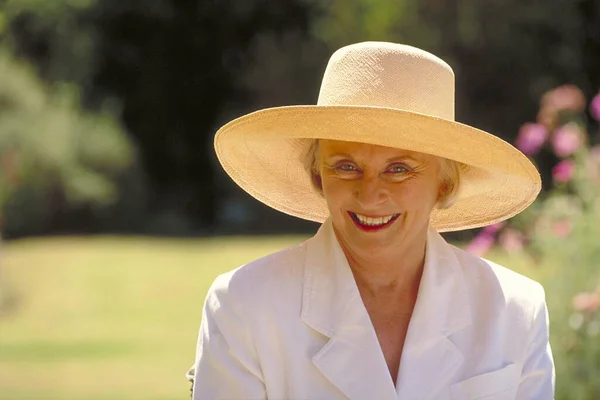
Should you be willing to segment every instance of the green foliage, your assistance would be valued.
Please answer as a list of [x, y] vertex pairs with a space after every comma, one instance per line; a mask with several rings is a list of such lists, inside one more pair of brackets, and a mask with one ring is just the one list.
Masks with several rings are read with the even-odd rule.
[[26, 59], [34, 64], [39, 74], [45, 79], [51, 81], [68, 81], [84, 86], [88, 85], [93, 71], [94, 53], [96, 42], [94, 28], [84, 21], [89, 18], [90, 12], [96, 4], [97, 0], [55, 0], [51, 1], [37, 0], [8, 0], [0, 4], [0, 27], [3, 34], [3, 46], [11, 49], [18, 56]]
[[388, 40], [399, 23], [406, 14], [408, 6], [407, 2], [399, 2], [395, 0], [376, 0], [372, 1], [356, 0], [334, 0], [327, 3], [326, 10], [326, 17], [319, 20], [315, 23], [314, 30], [316, 36], [322, 38], [333, 47], [338, 47], [350, 43], [362, 41], [366, 38], [370, 40]]
[[557, 383], [556, 398], [583, 400], [600, 398], [600, 313], [598, 309], [600, 282], [600, 246], [598, 246], [600, 219], [597, 214], [583, 214], [573, 221], [573, 230], [567, 239], [545, 236], [544, 241], [544, 267], [550, 265], [550, 259], [555, 266], [553, 277], [543, 282], [546, 289], [550, 314], [552, 344], [556, 363]]
[[97, 206], [105, 206], [115, 201], [117, 197], [113, 179], [133, 162], [133, 150], [129, 141], [109, 109], [96, 115], [81, 110], [76, 87], [66, 85], [50, 89], [40, 82], [28, 64], [15, 61], [5, 49], [0, 54], [0, 75], [4, 77], [0, 82], [0, 159], [2, 167], [0, 182], [0, 207], [11, 209], [6, 214], [5, 222], [9, 230], [23, 224], [30, 216], [35, 215], [40, 218], [39, 224], [44, 224], [44, 215], [50, 216], [57, 205], [51, 200], [57, 196], [68, 204], [89, 204]]
[[[595, 182], [582, 172], [586, 171], [589, 148], [582, 147], [575, 158], [578, 172], [570, 183], [570, 190], [559, 186], [540, 202], [535, 232], [530, 236], [531, 245], [535, 250], [542, 267], [556, 265], [552, 278], [544, 283], [547, 291], [551, 320], [551, 329], [558, 381], [556, 399], [600, 399], [600, 231], [600, 182]], [[588, 196], [593, 190], [595, 193], [594, 197]]]
[[348, 44], [367, 40], [399, 42], [423, 48], [438, 54], [443, 50], [442, 26], [438, 24], [435, 18], [439, 8], [446, 9], [444, 5], [432, 7], [415, 0], [332, 0], [324, 3], [323, 8], [323, 16], [315, 21], [313, 28], [314, 35], [323, 40], [332, 48], [337, 48]]

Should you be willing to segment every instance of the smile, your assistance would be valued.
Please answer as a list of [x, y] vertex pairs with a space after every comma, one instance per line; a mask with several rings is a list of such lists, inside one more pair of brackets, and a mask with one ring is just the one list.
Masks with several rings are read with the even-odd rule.
[[356, 226], [365, 231], [374, 231], [383, 229], [389, 226], [398, 218], [400, 214], [394, 214], [386, 216], [378, 217], [370, 217], [359, 214], [352, 212], [348, 212], [348, 213]]

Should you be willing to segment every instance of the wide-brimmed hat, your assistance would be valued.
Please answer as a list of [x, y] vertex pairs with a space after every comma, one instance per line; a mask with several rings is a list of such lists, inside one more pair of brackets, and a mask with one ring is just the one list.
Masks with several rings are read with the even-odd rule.
[[438, 57], [419, 49], [404, 45], [380, 42], [365, 42], [343, 47], [333, 54], [326, 69], [316, 105], [277, 107], [257, 111], [233, 120], [219, 129], [215, 137], [216, 154], [224, 169], [237, 184], [256, 199], [279, 211], [304, 219], [321, 222], [329, 216], [325, 199], [313, 186], [310, 175], [305, 168], [304, 157], [314, 139], [327, 139], [378, 145], [425, 153], [457, 161], [466, 165], [461, 174], [460, 188], [452, 207], [432, 210], [430, 224], [439, 231], [460, 230], [488, 225], [514, 216], [533, 202], [541, 188], [540, 174], [525, 155], [502, 139], [478, 129], [454, 121], [454, 74], [450, 66]]

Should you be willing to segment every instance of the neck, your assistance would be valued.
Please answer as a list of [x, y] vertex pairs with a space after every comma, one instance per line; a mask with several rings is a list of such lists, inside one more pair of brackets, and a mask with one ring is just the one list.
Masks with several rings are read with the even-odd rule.
[[344, 243], [340, 236], [336, 234], [341, 247], [345, 254], [360, 291], [374, 297], [381, 297], [399, 294], [416, 296], [420, 282], [425, 260], [426, 232], [408, 242], [403, 242], [400, 246], [390, 249], [362, 253], [355, 251]]

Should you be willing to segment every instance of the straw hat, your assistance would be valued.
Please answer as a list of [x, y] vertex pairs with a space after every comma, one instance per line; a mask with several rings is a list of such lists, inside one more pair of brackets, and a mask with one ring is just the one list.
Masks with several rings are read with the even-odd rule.
[[533, 202], [541, 188], [540, 174], [524, 154], [499, 138], [478, 129], [454, 121], [454, 74], [450, 66], [434, 55], [410, 46], [380, 42], [364, 42], [341, 48], [332, 55], [324, 75], [317, 105], [277, 107], [261, 110], [238, 118], [223, 126], [215, 136], [216, 154], [224, 169], [237, 184], [258, 200], [279, 211], [304, 219], [321, 222], [329, 216], [325, 200], [313, 187], [302, 160], [313, 139], [327, 139], [374, 144], [425, 153], [454, 160], [468, 165], [461, 175], [461, 186], [453, 206], [446, 209], [433, 209], [429, 223], [439, 231], [460, 230], [488, 225], [514, 216]]

